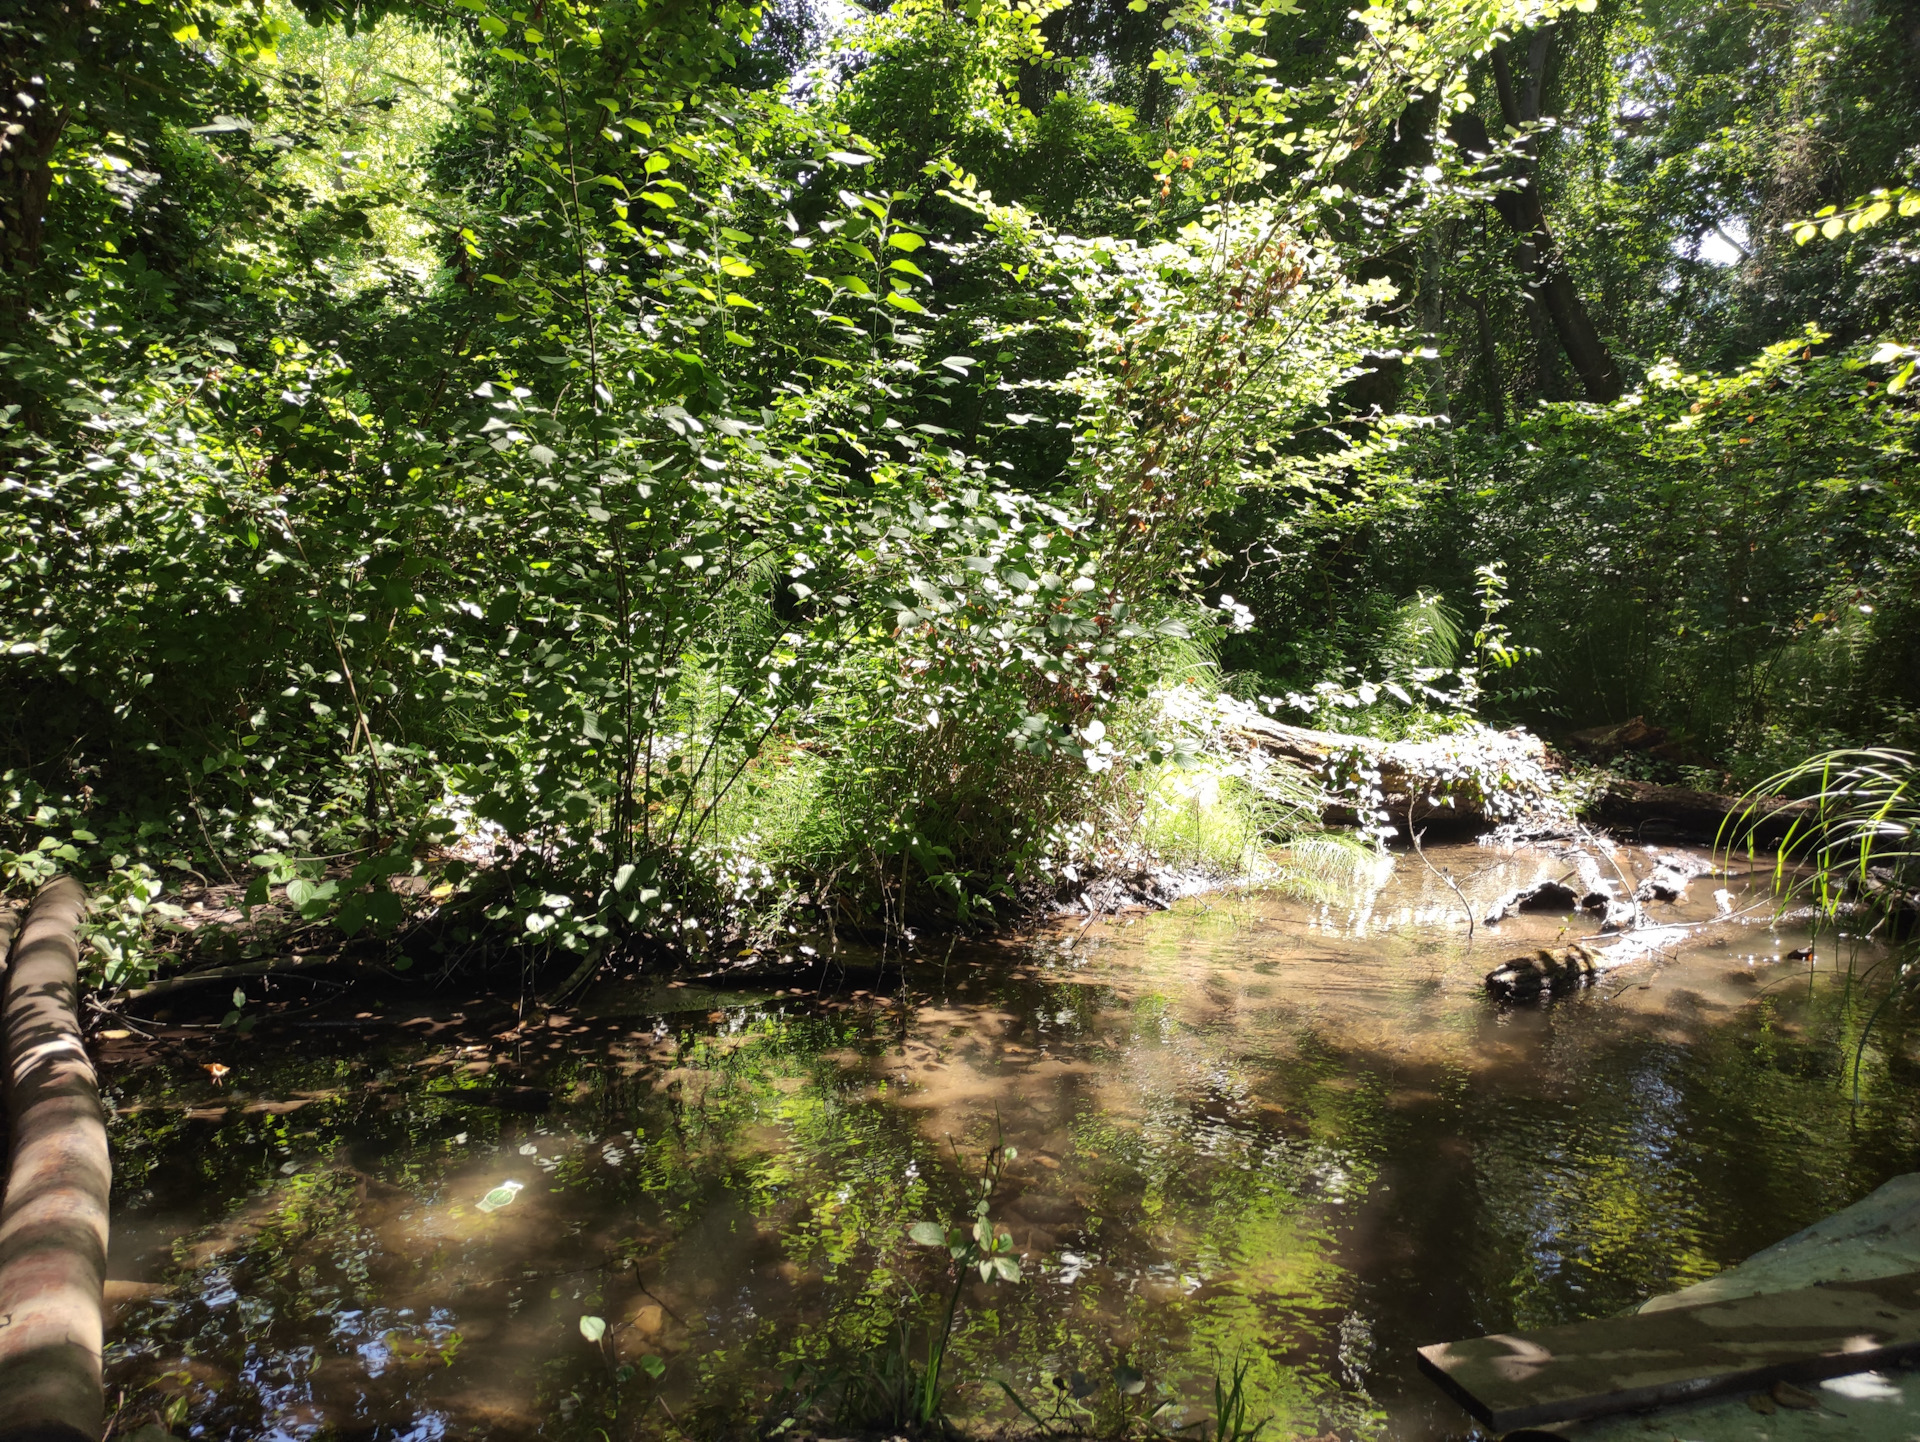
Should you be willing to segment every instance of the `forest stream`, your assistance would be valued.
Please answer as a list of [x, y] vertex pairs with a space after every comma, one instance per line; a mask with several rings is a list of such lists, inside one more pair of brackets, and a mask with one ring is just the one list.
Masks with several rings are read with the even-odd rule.
[[[913, 1222], [964, 1216], [981, 1161], [998, 1137], [1015, 1149], [990, 1205], [1016, 1246], [1022, 1277], [964, 1291], [947, 1370], [950, 1415], [968, 1432], [1030, 1428], [1007, 1391], [1049, 1424], [1095, 1428], [1123, 1413], [1170, 1430], [1209, 1418], [1215, 1379], [1241, 1371], [1269, 1437], [1470, 1437], [1468, 1419], [1414, 1371], [1415, 1346], [1509, 1327], [1605, 1316], [1735, 1263], [1910, 1168], [1920, 1104], [1895, 1007], [1874, 1022], [1873, 952], [1822, 938], [1812, 962], [1788, 957], [1808, 936], [1771, 920], [1766, 873], [1699, 880], [1658, 919], [1708, 923], [1570, 996], [1507, 1006], [1488, 999], [1480, 978], [1507, 956], [1593, 931], [1591, 919], [1531, 914], [1474, 930], [1433, 867], [1456, 877], [1476, 910], [1560, 865], [1542, 852], [1454, 844], [1396, 858], [1391, 874], [1336, 902], [1234, 892], [1101, 920], [1065, 919], [1003, 943], [922, 942], [907, 960], [844, 948], [775, 983], [608, 981], [564, 1014], [486, 1015], [458, 1004], [299, 1016], [244, 1038], [231, 1029], [127, 1037], [104, 1048], [116, 1171], [107, 1393], [126, 1427], [158, 1414], [198, 1439], [766, 1436], [796, 1395], [883, 1355], [898, 1316], [932, 1318], [945, 1299], [945, 1256], [907, 1240]], [[1719, 887], [1732, 891], [1736, 918], [1713, 923]]]

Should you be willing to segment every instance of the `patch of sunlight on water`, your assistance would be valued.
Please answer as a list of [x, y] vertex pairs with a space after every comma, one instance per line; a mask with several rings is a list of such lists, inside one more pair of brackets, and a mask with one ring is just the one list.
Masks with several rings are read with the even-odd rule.
[[[408, 1026], [313, 1031], [291, 1043], [215, 1041], [235, 1073], [216, 1090], [195, 1052], [110, 1076], [118, 1181], [109, 1384], [134, 1422], [173, 1406], [199, 1438], [747, 1438], [780, 1422], [782, 1386], [848, 1375], [943, 1295], [944, 1255], [909, 1243], [907, 1225], [965, 1211], [965, 1177], [997, 1136], [1019, 1149], [992, 1204], [1020, 1252], [1024, 1280], [964, 1292], [950, 1369], [952, 1416], [975, 1433], [1022, 1422], [1001, 1382], [1042, 1415], [1095, 1427], [1153, 1412], [1164, 1431], [1204, 1419], [1214, 1377], [1241, 1365], [1270, 1438], [1472, 1436], [1467, 1420], [1414, 1374], [1414, 1346], [1499, 1329], [1604, 1315], [1709, 1275], [1911, 1167], [1920, 1116], [1901, 1009], [1888, 1007], [1861, 1046], [1874, 991], [1854, 980], [1871, 956], [1780, 961], [1804, 936], [1757, 921], [1723, 924], [1550, 1005], [1495, 1006], [1478, 979], [1506, 956], [1592, 931], [1591, 919], [1533, 915], [1473, 934], [1451, 889], [1405, 858], [1340, 904], [1237, 893], [908, 962], [843, 953], [780, 985], [607, 983], [576, 1012], [502, 1036], [451, 1011]], [[1483, 914], [1490, 898], [1558, 866], [1540, 853], [1429, 847]], [[1702, 881], [1662, 919], [1706, 921], [1716, 885], [1749, 895], [1747, 880]], [[582, 1335], [582, 1316], [607, 1320], [599, 1344]]]

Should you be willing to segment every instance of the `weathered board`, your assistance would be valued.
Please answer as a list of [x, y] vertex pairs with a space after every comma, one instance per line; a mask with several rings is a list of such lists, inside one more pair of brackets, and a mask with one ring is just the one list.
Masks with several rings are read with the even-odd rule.
[[1806, 1288], [1420, 1348], [1420, 1367], [1474, 1416], [1496, 1431], [1646, 1409], [1733, 1392], [1764, 1390], [1775, 1381], [1806, 1382], [1854, 1373], [1920, 1355], [1920, 1272], [1878, 1278], [1824, 1283]]

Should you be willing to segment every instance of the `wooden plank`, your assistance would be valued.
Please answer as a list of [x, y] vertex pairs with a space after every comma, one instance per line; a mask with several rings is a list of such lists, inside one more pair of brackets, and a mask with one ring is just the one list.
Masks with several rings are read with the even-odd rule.
[[1420, 1348], [1421, 1370], [1495, 1432], [1554, 1422], [1569, 1422], [1733, 1393], [1763, 1390], [1776, 1381], [1808, 1382], [1855, 1373], [1920, 1355], [1920, 1273], [1822, 1284], [1807, 1288]]

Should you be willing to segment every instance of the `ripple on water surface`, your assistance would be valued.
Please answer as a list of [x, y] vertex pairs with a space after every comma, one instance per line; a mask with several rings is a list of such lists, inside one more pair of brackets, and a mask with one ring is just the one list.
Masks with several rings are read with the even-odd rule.
[[[1169, 1430], [1209, 1415], [1214, 1377], [1240, 1369], [1270, 1438], [1467, 1436], [1466, 1420], [1413, 1373], [1413, 1346], [1489, 1330], [1602, 1316], [1711, 1274], [1911, 1168], [1920, 1121], [1902, 1018], [1854, 980], [1871, 956], [1780, 961], [1805, 936], [1752, 919], [1719, 924], [1552, 1004], [1496, 1007], [1477, 982], [1506, 955], [1591, 930], [1589, 919], [1530, 915], [1468, 938], [1461, 906], [1430, 870], [1405, 857], [1381, 885], [1338, 905], [1241, 894], [886, 966], [853, 954], [823, 961], [782, 989], [608, 982], [574, 1013], [509, 1030], [455, 1009], [260, 1036], [138, 1045], [107, 1059], [117, 1167], [109, 1386], [129, 1426], [160, 1413], [193, 1437], [406, 1439], [766, 1436], [816, 1387], [826, 1399], [885, 1372], [901, 1319], [926, 1319], [944, 1290], [944, 1254], [909, 1242], [908, 1225], [966, 1211], [968, 1177], [997, 1136], [1017, 1149], [991, 1208], [1019, 1251], [1022, 1279], [964, 1291], [948, 1370], [950, 1415], [970, 1431], [1021, 1423], [1008, 1389], [1042, 1417], [1092, 1427], [1130, 1416]], [[1476, 902], [1533, 879], [1551, 860], [1466, 847], [1428, 849]], [[1678, 921], [1712, 917], [1711, 885], [1698, 900], [1660, 909]]]

